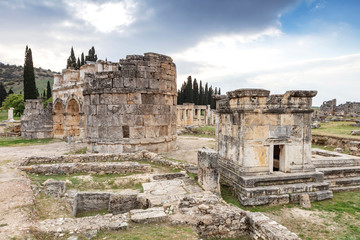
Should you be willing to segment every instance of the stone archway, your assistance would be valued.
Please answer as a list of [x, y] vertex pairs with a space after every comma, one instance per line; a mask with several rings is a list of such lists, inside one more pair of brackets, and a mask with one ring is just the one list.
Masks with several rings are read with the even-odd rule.
[[71, 136], [73, 137], [80, 136], [80, 110], [78, 102], [74, 99], [70, 99], [68, 102], [66, 110], [66, 122], [67, 136]]
[[54, 107], [53, 125], [54, 137], [56, 138], [60, 138], [64, 137], [64, 108], [62, 103], [61, 102], [57, 102]]

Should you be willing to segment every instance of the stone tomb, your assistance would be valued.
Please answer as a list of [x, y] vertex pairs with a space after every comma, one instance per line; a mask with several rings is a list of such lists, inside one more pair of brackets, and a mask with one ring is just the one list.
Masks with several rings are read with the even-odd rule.
[[332, 193], [329, 189], [329, 183], [324, 182], [324, 173], [316, 172], [311, 160], [311, 130], [312, 98], [318, 93], [314, 91], [288, 91], [282, 95], [270, 95], [270, 91], [259, 89], [240, 89], [227, 93], [226, 97], [217, 97], [216, 136], [216, 148], [218, 155], [218, 163], [221, 180], [232, 186], [236, 191], [240, 202], [245, 205], [278, 204], [292, 202], [298, 202], [301, 194], [307, 193], [312, 201], [332, 198]]

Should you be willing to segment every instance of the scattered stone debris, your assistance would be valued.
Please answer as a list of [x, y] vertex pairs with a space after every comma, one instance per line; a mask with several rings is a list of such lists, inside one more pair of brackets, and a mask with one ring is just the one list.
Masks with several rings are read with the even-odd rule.
[[300, 206], [303, 208], [311, 208], [311, 204], [310, 199], [308, 194], [304, 194], [300, 195]]

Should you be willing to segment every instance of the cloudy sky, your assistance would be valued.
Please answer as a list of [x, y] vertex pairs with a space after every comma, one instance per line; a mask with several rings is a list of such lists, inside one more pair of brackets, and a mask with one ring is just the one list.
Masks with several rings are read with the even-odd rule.
[[94, 45], [99, 58], [116, 61], [130, 54], [142, 54], [146, 52], [156, 52], [171, 56], [176, 64], [178, 73], [178, 86], [190, 75], [222, 89], [222, 93], [239, 88], [267, 88], [273, 93], [281, 93], [291, 89], [311, 89], [318, 90], [318, 95], [314, 100], [314, 105], [319, 105], [326, 100], [337, 98], [339, 103], [347, 101], [360, 101], [360, 13], [360, 1], [355, 0], [175, 0], [0, 0], [0, 62], [21, 65], [24, 60], [24, 51], [27, 44], [32, 48], [34, 65], [58, 71], [64, 68], [72, 45], [77, 56]]

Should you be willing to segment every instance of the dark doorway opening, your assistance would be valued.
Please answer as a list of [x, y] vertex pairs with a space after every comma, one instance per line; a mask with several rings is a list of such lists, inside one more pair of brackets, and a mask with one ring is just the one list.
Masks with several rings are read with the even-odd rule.
[[274, 145], [273, 154], [273, 171], [279, 171], [280, 167], [280, 145]]

